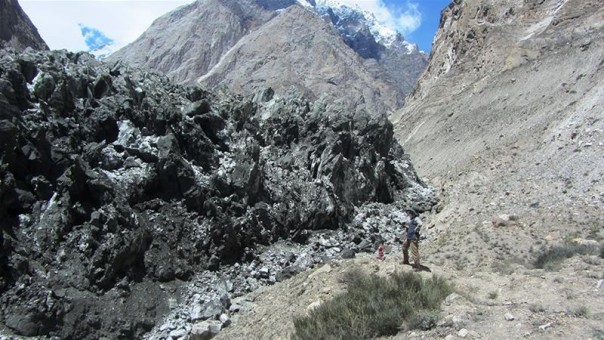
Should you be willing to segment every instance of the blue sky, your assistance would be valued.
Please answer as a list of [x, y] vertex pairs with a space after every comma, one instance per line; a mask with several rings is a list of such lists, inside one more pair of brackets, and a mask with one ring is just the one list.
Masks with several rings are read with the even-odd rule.
[[417, 6], [416, 10], [421, 16], [420, 24], [416, 29], [411, 32], [402, 32], [407, 40], [417, 44], [421, 50], [428, 52], [431, 50], [432, 41], [437, 30], [440, 20], [440, 12], [451, 3], [451, 0], [421, 0], [409, 2], [398, 0], [385, 0], [386, 7], [393, 8], [392, 11], [396, 11], [396, 7], [404, 3], [403, 8], [415, 5]]
[[[106, 44], [113, 44], [115, 50], [133, 41], [145, 31], [156, 18], [178, 7], [192, 2], [194, 0], [19, 0], [20, 4], [37, 28], [42, 37], [51, 49], [65, 49], [73, 51], [89, 51]], [[406, 40], [417, 44], [421, 50], [429, 52], [434, 35], [438, 27], [441, 10], [449, 4], [451, 0], [337, 0], [339, 1], [372, 12], [382, 24], [397, 30], [405, 36]]]
[[81, 34], [84, 39], [84, 42], [89, 49], [90, 50], [95, 50], [103, 47], [104, 46], [111, 45], [115, 43], [113, 39], [109, 38], [102, 32], [95, 28], [89, 27], [81, 24], [79, 25]]
[[115, 49], [122, 47], [138, 38], [151, 24], [158, 17], [180, 6], [193, 2], [193, 0], [19, 0], [20, 5], [38, 29], [39, 33], [51, 49], [66, 49], [72, 51], [89, 51], [101, 43], [112, 41]]
[[[440, 13], [452, 0], [335, 0], [350, 6], [359, 8], [365, 10], [374, 14], [381, 23], [402, 33], [406, 40], [419, 46], [420, 50], [428, 52], [430, 51], [433, 38], [437, 30], [440, 19]], [[325, 1], [334, 1], [332, 0], [322, 0]]]

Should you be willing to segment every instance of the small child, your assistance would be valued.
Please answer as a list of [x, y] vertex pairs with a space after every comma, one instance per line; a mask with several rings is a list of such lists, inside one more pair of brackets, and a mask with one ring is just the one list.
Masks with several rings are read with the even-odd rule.
[[385, 260], [384, 250], [384, 246], [383, 243], [380, 243], [378, 247], [378, 251], [377, 258], [380, 260]]

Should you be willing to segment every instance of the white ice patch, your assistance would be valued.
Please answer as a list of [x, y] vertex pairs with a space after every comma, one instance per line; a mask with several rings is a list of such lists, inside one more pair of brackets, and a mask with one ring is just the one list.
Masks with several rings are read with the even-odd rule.
[[274, 97], [272, 100], [267, 103], [264, 104], [261, 109], [262, 109], [260, 116], [261, 120], [265, 121], [272, 117], [276, 107], [277, 109], [281, 106], [277, 105], [277, 102]]
[[20, 225], [22, 225], [29, 224], [29, 223], [31, 220], [31, 216], [27, 214], [19, 214], [18, 217]]
[[28, 83], [27, 86], [29, 92], [33, 92], [38, 83], [40, 82], [43, 77], [44, 72], [38, 72], [38, 73], [34, 78], [31, 83]]
[[[58, 193], [56, 192], [54, 192], [52, 196], [46, 205], [46, 206], [40, 217], [40, 221], [44, 221], [46, 217], [46, 212], [56, 204], [56, 198], [58, 197]], [[42, 229], [44, 228], [44, 224], [43, 223], [39, 223], [38, 225], [38, 229]]]
[[202, 167], [195, 165], [187, 160], [188, 159], [183, 159], [192, 169], [194, 173], [195, 177], [195, 181], [198, 186], [206, 187], [210, 186], [210, 176], [206, 174], [204, 174]]
[[126, 147], [130, 147], [139, 149], [143, 151], [151, 153], [157, 156], [159, 152], [155, 146], [160, 137], [154, 136], [142, 136], [139, 129], [134, 126], [131, 121], [127, 120], [123, 120], [118, 122], [119, 131], [117, 140], [113, 143]]
[[220, 162], [220, 166], [218, 170], [217, 169], [217, 174], [222, 177], [222, 176], [226, 176], [227, 174], [231, 172], [235, 165], [235, 162], [231, 159], [221, 159]]
[[127, 120], [123, 120], [118, 122], [118, 129], [119, 127], [118, 137], [115, 143], [125, 146], [129, 146], [137, 141], [135, 140], [140, 138], [140, 131], [133, 125], [131, 121]]
[[141, 149], [148, 152], [151, 152], [157, 156], [159, 154], [159, 150], [153, 145], [157, 145], [157, 143], [159, 139], [159, 137], [155, 136], [146, 136], [141, 139], [141, 141], [138, 146]]
[[102, 170], [116, 185], [126, 191], [130, 191], [140, 187], [143, 181], [147, 176], [148, 172], [148, 165], [144, 164], [140, 167], [134, 167], [127, 169], [119, 169], [112, 171]]

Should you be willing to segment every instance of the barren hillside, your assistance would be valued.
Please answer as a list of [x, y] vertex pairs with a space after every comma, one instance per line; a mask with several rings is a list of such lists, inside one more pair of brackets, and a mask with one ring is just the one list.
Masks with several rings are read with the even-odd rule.
[[[523, 263], [529, 261], [540, 247], [558, 244], [573, 238], [601, 238], [604, 221], [604, 157], [604, 114], [602, 110], [604, 102], [604, 6], [601, 1], [553, 1], [455, 1], [444, 11], [429, 65], [405, 108], [392, 117], [396, 135], [417, 165], [419, 173], [441, 189], [443, 194], [442, 211], [433, 217], [439, 237], [453, 242], [444, 242], [443, 248], [454, 249], [455, 239], [464, 245], [463, 253], [475, 264], [514, 260]], [[472, 238], [477, 240], [474, 249], [465, 249]], [[499, 215], [505, 219], [510, 216], [517, 221], [501, 223]], [[486, 232], [493, 235], [489, 241], [479, 235]], [[494, 221], [507, 227], [493, 229]]]

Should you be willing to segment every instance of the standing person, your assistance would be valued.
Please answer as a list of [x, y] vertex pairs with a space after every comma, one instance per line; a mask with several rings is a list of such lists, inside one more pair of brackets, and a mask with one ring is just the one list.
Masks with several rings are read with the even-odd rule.
[[409, 264], [409, 256], [408, 252], [411, 248], [411, 254], [413, 262], [413, 267], [415, 271], [419, 271], [421, 267], [420, 265], [419, 244], [419, 240], [420, 236], [419, 232], [421, 228], [422, 223], [414, 210], [408, 210], [407, 213], [409, 216], [409, 222], [405, 222], [403, 225], [406, 230], [406, 239], [403, 244], [403, 264]]

